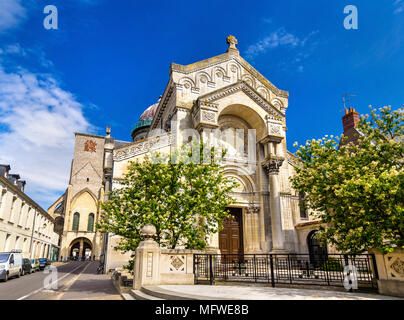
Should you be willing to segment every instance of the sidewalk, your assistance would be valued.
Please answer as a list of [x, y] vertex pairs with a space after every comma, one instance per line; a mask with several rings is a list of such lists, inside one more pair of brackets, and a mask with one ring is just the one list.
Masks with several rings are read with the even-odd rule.
[[223, 299], [246, 300], [404, 300], [396, 297], [385, 296], [377, 294], [354, 293], [323, 290], [284, 288], [261, 287], [253, 286], [226, 286], [216, 285], [212, 286], [208, 285], [161, 285], [154, 287], [155, 290], [162, 289], [162, 291], [169, 291], [173, 294], [179, 296], [197, 299], [207, 299], [218, 300]]

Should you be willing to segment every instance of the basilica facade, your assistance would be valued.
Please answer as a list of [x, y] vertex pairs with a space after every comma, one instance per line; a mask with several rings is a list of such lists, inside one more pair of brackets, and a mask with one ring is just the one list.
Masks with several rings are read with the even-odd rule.
[[[97, 259], [105, 259], [107, 270], [126, 264], [131, 253], [122, 254], [112, 249], [120, 238], [111, 234], [100, 234], [94, 227], [101, 215], [99, 202], [107, 200], [109, 191], [118, 187], [131, 161], [140, 160], [151, 150], [168, 153], [195, 137], [207, 141], [213, 132], [224, 132], [223, 137], [230, 146], [234, 145], [233, 152], [226, 154], [226, 164], [223, 168], [224, 174], [238, 181], [238, 186], [233, 195], [235, 202], [229, 209], [233, 218], [226, 220], [223, 231], [209, 237], [209, 247], [225, 253], [239, 254], [276, 252], [307, 253], [318, 248], [314, 237], [317, 224], [310, 213], [302, 209], [299, 195], [292, 188], [289, 179], [298, 163], [296, 157], [287, 150], [286, 140], [287, 124], [286, 118], [289, 93], [279, 89], [242, 58], [237, 48], [237, 39], [231, 35], [227, 38], [228, 50], [223, 54], [188, 65], [171, 64], [168, 83], [162, 95], [156, 103], [147, 108], [131, 132], [132, 142], [114, 140], [109, 126], [105, 136], [77, 132], [69, 184], [66, 191], [49, 209], [49, 213], [63, 220], [63, 231], [60, 255], [62, 259], [88, 256]], [[238, 140], [242, 141], [241, 148]]]

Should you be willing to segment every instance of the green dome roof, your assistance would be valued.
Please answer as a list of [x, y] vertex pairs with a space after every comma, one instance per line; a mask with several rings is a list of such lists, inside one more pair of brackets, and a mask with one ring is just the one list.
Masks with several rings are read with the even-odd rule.
[[144, 111], [139, 119], [138, 123], [134, 126], [132, 127], [131, 132], [131, 136], [133, 137], [133, 132], [140, 128], [150, 126], [152, 122], [154, 116], [158, 107], [159, 103], [158, 102], [150, 106]]

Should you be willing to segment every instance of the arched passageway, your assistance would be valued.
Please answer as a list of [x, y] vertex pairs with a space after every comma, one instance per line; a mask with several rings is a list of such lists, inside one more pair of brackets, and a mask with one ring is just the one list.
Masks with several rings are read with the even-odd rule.
[[92, 255], [93, 247], [91, 241], [86, 238], [82, 237], [76, 239], [71, 242], [69, 249], [70, 260], [88, 260], [92, 259]]

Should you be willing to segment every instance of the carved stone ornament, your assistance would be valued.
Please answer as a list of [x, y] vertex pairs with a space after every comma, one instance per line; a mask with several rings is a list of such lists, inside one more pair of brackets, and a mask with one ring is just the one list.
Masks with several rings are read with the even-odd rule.
[[87, 140], [84, 145], [84, 151], [91, 152], [96, 152], [96, 145], [97, 145], [95, 141], [91, 140]]
[[247, 208], [247, 214], [258, 214], [260, 209], [257, 205], [251, 202], [250, 202], [249, 206]]
[[399, 258], [397, 258], [391, 265], [391, 269], [392, 269], [398, 274], [401, 276], [404, 276], [404, 261], [403, 261]]
[[270, 124], [270, 134], [280, 135], [282, 134], [281, 129], [281, 125]]
[[261, 164], [266, 171], [268, 175], [275, 175], [279, 173], [279, 170], [283, 163], [284, 159], [285, 158], [280, 157], [272, 156], [268, 158]]
[[203, 111], [202, 112], [202, 121], [205, 122], [215, 123], [215, 114], [211, 112]]
[[175, 270], [174, 270], [171, 268], [170, 267], [170, 271], [184, 271], [184, 264], [185, 256], [171, 256], [170, 259], [170, 263], [172, 267], [174, 267]]

